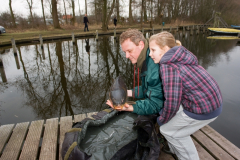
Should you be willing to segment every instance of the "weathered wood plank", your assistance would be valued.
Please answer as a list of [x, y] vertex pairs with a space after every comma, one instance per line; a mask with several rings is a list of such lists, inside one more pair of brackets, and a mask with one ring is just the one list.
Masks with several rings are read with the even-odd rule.
[[9, 124], [11, 125], [4, 125], [0, 127], [0, 156], [1, 154], [3, 149], [6, 143], [10, 136], [14, 126], [14, 124]]
[[199, 130], [192, 135], [196, 141], [200, 144], [215, 158], [222, 160], [234, 160], [234, 158], [232, 157], [220, 147], [214, 142], [209, 138], [202, 132]]
[[64, 139], [65, 133], [71, 129], [72, 127], [72, 116], [68, 116], [66, 117], [61, 117], [60, 122], [60, 132], [59, 147], [59, 160], [62, 160], [61, 152], [62, 148], [62, 144]]
[[208, 125], [204, 127], [200, 130], [203, 132], [216, 143], [220, 146], [227, 152], [235, 158], [238, 159], [240, 159], [240, 149], [238, 147], [231, 143], [231, 142], [221, 135]]
[[51, 119], [47, 119], [46, 121], [44, 133], [43, 138], [41, 149], [39, 160], [56, 160], [57, 146], [58, 128], [58, 118], [53, 118]]
[[78, 122], [82, 121], [85, 117], [86, 119], [86, 114], [77, 114], [79, 115], [74, 115], [74, 121], [75, 123]]
[[3, 160], [17, 160], [17, 159], [19, 156], [21, 148], [23, 142], [28, 128], [29, 122], [26, 122], [22, 123], [18, 123], [13, 130], [13, 132], [9, 141], [0, 159]]
[[193, 141], [195, 145], [198, 152], [198, 153], [200, 160], [215, 160], [215, 158], [210, 155], [202, 146], [193, 139]]
[[31, 122], [31, 125], [30, 125], [26, 140], [25, 141], [21, 154], [19, 160], [24, 160], [29, 159], [33, 160], [37, 159], [37, 155], [39, 147], [39, 144], [42, 132], [44, 121], [45, 120], [37, 120], [39, 121], [35, 121]]

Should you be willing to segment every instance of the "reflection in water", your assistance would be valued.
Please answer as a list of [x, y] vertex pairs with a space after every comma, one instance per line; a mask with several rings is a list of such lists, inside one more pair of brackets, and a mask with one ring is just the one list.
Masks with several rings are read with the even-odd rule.
[[5, 73], [4, 66], [0, 66], [0, 70], [2, 81], [3, 82], [7, 82], [6, 74]]
[[18, 57], [17, 53], [14, 53], [15, 60], [17, 68], [18, 69], [20, 69], [20, 66]]
[[[0, 67], [1, 78], [4, 83], [0, 83], [0, 87], [5, 89], [0, 90], [0, 99], [4, 101], [3, 97], [12, 95], [4, 92], [6, 89], [3, 86], [7, 85], [13, 87], [14, 96], [21, 97], [21, 92], [24, 95], [20, 102], [17, 103], [18, 107], [24, 112], [29, 109], [35, 117], [35, 119], [29, 119], [28, 121], [71, 115], [86, 113], [95, 111], [99, 111], [107, 107], [105, 103], [108, 98], [108, 91], [113, 79], [120, 75], [124, 76], [128, 88], [132, 88], [133, 80], [133, 66], [130, 61], [125, 58], [125, 54], [121, 51], [121, 47], [119, 43], [119, 37], [102, 36], [96, 41], [93, 39], [78, 39], [74, 45], [69, 41], [61, 41], [45, 43], [42, 50], [39, 45], [18, 46], [18, 55], [13, 56], [9, 53], [2, 54], [2, 59], [5, 67]], [[182, 32], [173, 32], [174, 36], [181, 41], [183, 45], [197, 56], [200, 64], [206, 69], [211, 68], [215, 66], [224, 59], [228, 62], [231, 60], [231, 54], [228, 53], [238, 44], [237, 40], [221, 41], [222, 40], [207, 39], [207, 34], [191, 35], [187, 32], [183, 38]], [[0, 120], [3, 125], [13, 121], [11, 116], [5, 118], [3, 114]], [[4, 108], [5, 112], [12, 112], [7, 109], [12, 107], [11, 103], [7, 101], [1, 104]], [[150, 33], [145, 33], [145, 36], [150, 37]], [[14, 123], [21, 122], [20, 118]], [[223, 71], [219, 70], [220, 74]]]

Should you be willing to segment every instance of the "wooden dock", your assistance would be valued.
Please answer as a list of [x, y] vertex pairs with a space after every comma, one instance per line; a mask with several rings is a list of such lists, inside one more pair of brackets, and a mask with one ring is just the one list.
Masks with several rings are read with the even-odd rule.
[[[46, 121], [40, 120], [29, 122], [14, 124], [4, 125], [0, 126], [0, 160], [37, 160], [35, 159], [44, 160], [55, 160], [57, 159], [62, 160], [60, 155], [61, 151], [61, 145], [64, 139], [65, 132], [71, 129], [73, 123], [78, 122], [82, 120], [87, 117], [92, 117], [90, 116], [96, 113], [90, 113], [86, 114], [83, 114], [58, 118], [47, 119]], [[216, 159], [221, 160], [240, 160], [240, 149], [233, 144], [209, 126], [206, 126], [201, 129], [192, 135], [192, 137], [197, 149], [201, 160], [212, 160]], [[174, 158], [170, 155], [165, 154], [164, 152], [160, 152], [159, 160], [174, 160]]]

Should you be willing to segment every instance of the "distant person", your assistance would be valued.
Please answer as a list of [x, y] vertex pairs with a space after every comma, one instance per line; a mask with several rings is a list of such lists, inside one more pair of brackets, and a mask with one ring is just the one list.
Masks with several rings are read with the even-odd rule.
[[118, 18], [114, 17], [114, 28], [116, 28], [117, 24], [117, 19]]
[[83, 20], [85, 25], [84, 30], [85, 33], [86, 31], [86, 27], [88, 32], [89, 31], [88, 26], [87, 22], [88, 23], [89, 23], [88, 18], [86, 13]]
[[89, 39], [85, 39], [86, 44], [85, 48], [87, 53], [90, 54], [90, 50]]

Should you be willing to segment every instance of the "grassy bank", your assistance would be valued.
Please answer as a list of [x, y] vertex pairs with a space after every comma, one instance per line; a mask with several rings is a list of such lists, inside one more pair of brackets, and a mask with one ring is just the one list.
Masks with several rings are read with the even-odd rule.
[[[62, 29], [54, 29], [51, 26], [46, 29], [37, 28], [27, 29], [6, 29], [7, 34], [1, 34], [0, 37], [0, 46], [12, 45], [11, 44], [11, 38], [15, 39], [16, 43], [23, 43], [27, 41], [38, 41], [39, 39], [39, 35], [41, 34], [43, 38], [44, 39], [59, 38], [70, 38], [72, 34], [73, 31], [75, 35], [80, 36], [91, 36], [95, 34], [95, 33], [97, 29], [99, 34], [109, 34], [113, 32], [114, 26], [112, 25], [109, 26], [109, 30], [105, 32], [102, 31], [101, 26], [102, 25], [93, 25], [89, 24], [89, 32], [84, 32], [84, 25], [72, 26], [62, 26]], [[130, 26], [128, 25], [118, 25], [117, 28], [118, 33], [119, 31], [121, 32], [129, 28], [136, 28], [140, 29], [141, 25], [139, 24], [138, 24]], [[145, 30], [150, 29], [150, 25], [148, 24], [144, 24], [143, 26]], [[154, 29], [159, 29], [163, 26], [155, 24], [153, 25]], [[175, 27], [177, 26], [168, 24], [163, 27], [165, 28], [169, 28], [170, 26]]]

